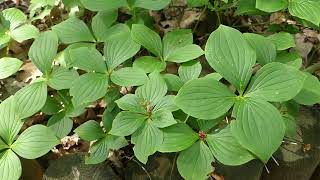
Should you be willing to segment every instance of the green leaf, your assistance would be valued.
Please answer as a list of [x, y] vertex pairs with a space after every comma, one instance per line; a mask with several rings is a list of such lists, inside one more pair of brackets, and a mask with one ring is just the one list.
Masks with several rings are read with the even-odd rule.
[[60, 101], [59, 103], [63, 103], [63, 110], [64, 110], [67, 117], [77, 117], [84, 113], [86, 111], [86, 107], [90, 105], [90, 103], [86, 103], [79, 105], [73, 105], [72, 102], [72, 98], [69, 92], [69, 90], [62, 90], [57, 92], [58, 96], [54, 97], [57, 98], [59, 102]]
[[207, 176], [212, 170], [213, 172], [213, 167], [211, 166], [211, 162], [215, 160], [210, 150], [206, 144], [202, 141], [198, 141], [189, 148], [185, 150], [180, 153], [177, 159], [177, 167], [179, 172], [183, 178], [192, 180], [199, 179], [206, 179], [209, 177]]
[[295, 138], [297, 129], [297, 124], [295, 118], [291, 115], [287, 114], [283, 114], [285, 115], [282, 115], [283, 121], [285, 125], [285, 135], [291, 138]]
[[223, 77], [218, 73], [211, 73], [209, 74], [208, 74], [204, 77], [207, 78], [211, 78], [217, 81], [220, 81]]
[[81, 139], [88, 141], [93, 141], [101, 138], [105, 135], [103, 131], [98, 122], [97, 122], [93, 120], [90, 120], [82, 124], [77, 128], [73, 131], [78, 134]]
[[201, 48], [201, 47], [197, 45], [191, 44], [192, 45], [187, 45], [183, 47], [179, 48], [176, 49], [172, 51], [165, 57], [164, 56], [165, 61], [167, 61], [179, 63], [186, 62], [197, 58], [204, 54], [204, 52]]
[[186, 82], [190, 80], [197, 79], [201, 73], [202, 67], [199, 61], [190, 61], [182, 64], [181, 65], [178, 70], [179, 76], [180, 77], [182, 81]]
[[235, 95], [223, 84], [210, 78], [201, 78], [199, 79], [193, 80], [187, 83], [181, 88], [176, 97], [175, 102], [178, 107], [186, 113], [194, 117], [202, 119], [213, 119], [217, 118], [221, 116], [225, 113], [231, 108], [235, 101]]
[[15, 29], [11, 32], [11, 37], [18, 42], [21, 43], [26, 40], [30, 39], [35, 38], [39, 35], [39, 30], [34, 26], [30, 24], [27, 24]]
[[27, 18], [25, 14], [20, 10], [16, 8], [10, 8], [3, 10], [1, 13], [1, 21], [4, 26], [8, 28], [12, 31], [13, 30], [19, 26], [26, 22]]
[[36, 65], [38, 69], [45, 73], [51, 69], [52, 63], [57, 53], [58, 47], [58, 38], [56, 34], [52, 31], [47, 31], [45, 32], [40, 34], [38, 38], [36, 38], [29, 50], [29, 56], [31, 59], [32, 63]]
[[127, 60], [135, 55], [140, 49], [140, 45], [133, 41], [129, 33], [127, 33], [117, 36], [117, 38], [107, 41], [104, 48], [104, 53], [108, 68], [112, 70]]
[[132, 135], [131, 140], [131, 142], [136, 145], [133, 147], [134, 153], [137, 159], [141, 162], [145, 164], [147, 163], [148, 159], [148, 157], [156, 152], [158, 146], [162, 144], [163, 140], [163, 132], [155, 126], [152, 122], [148, 121], [148, 122], [144, 124], [141, 128]]
[[193, 38], [192, 31], [189, 29], [179, 29], [177, 30], [176, 30], [166, 33], [163, 39], [163, 56], [166, 57], [173, 51], [177, 49], [177, 48], [181, 48], [192, 44], [193, 42]]
[[216, 127], [220, 124], [225, 120], [225, 117], [223, 116], [221, 117], [220, 117], [216, 119], [212, 119], [206, 120], [198, 119], [194, 120], [196, 121], [199, 128], [198, 129], [203, 131], [206, 132], [211, 132], [209, 131]]
[[303, 85], [303, 87], [301, 91], [294, 97], [294, 100], [300, 104], [307, 105], [312, 105], [318, 103], [320, 103], [320, 83], [318, 78], [310, 74], [306, 73], [306, 77], [307, 76]]
[[104, 41], [106, 36], [106, 32], [110, 27], [117, 19], [118, 14], [116, 10], [110, 10], [106, 11], [101, 11], [99, 12], [93, 17], [91, 26], [94, 34], [97, 40], [97, 41], [102, 42]]
[[158, 57], [161, 57], [162, 55], [162, 42], [160, 36], [155, 32], [144, 25], [140, 24], [133, 24], [132, 26], [131, 35], [134, 41], [135, 41], [144, 47], [149, 51]]
[[137, 7], [146, 9], [151, 10], [160, 10], [166, 7], [171, 1], [172, 0], [152, 0], [154, 1], [146, 0], [135, 0], [132, 6], [133, 7]]
[[0, 141], [0, 151], [3, 151], [5, 149], [9, 149], [9, 147], [1, 138]]
[[70, 45], [65, 49], [65, 50], [61, 52], [62, 54], [60, 55], [61, 59], [57, 59], [62, 66], [66, 66], [67, 68], [71, 68], [73, 64], [73, 59], [72, 59], [70, 54], [70, 50], [75, 49], [82, 47], [92, 48], [95, 49], [95, 44], [91, 43], [75, 43]]
[[90, 154], [86, 156], [85, 157], [85, 164], [97, 164], [102, 162], [106, 160], [108, 156], [109, 152], [108, 144], [108, 140], [107, 137], [106, 137], [99, 140], [93, 144], [91, 146], [89, 150]]
[[249, 15], [253, 15], [262, 14], [262, 11], [261, 11], [256, 8], [256, 0], [239, 0], [237, 4], [237, 5], [236, 15], [244, 15], [242, 14]]
[[249, 150], [259, 157], [262, 161], [266, 163], [272, 155], [280, 146], [285, 132], [285, 127], [281, 116], [279, 111], [271, 104], [262, 100], [252, 98], [237, 102], [237, 110], [235, 113], [236, 120], [231, 123], [231, 130], [233, 135], [238, 141], [241, 145]]
[[142, 114], [134, 113], [135, 112], [122, 111], [124, 112], [120, 112], [113, 121], [111, 132], [109, 133], [117, 136], [127, 136], [132, 134], [138, 129], [146, 122], [147, 116]]
[[72, 17], [52, 27], [52, 30], [57, 33], [58, 36], [60, 41], [65, 44], [70, 44], [78, 42], [95, 42], [95, 40], [89, 29], [86, 24], [82, 21], [76, 18]]
[[86, 8], [92, 11], [101, 11], [113, 9], [117, 9], [121, 7], [127, 7], [127, 1], [125, 0], [80, 0], [80, 1], [84, 6]]
[[78, 48], [69, 50], [69, 52], [72, 62], [72, 66], [76, 67], [80, 69], [84, 70], [88, 72], [96, 72], [105, 73], [107, 70], [104, 58], [97, 49], [88, 47], [82, 47]]
[[187, 0], [187, 3], [189, 7], [199, 7], [204, 6], [209, 4], [209, 0]]
[[54, 6], [55, 2], [55, 0], [31, 0], [31, 2], [29, 3], [33, 4], [37, 4], [37, 5], [42, 7], [47, 6]]
[[184, 83], [181, 79], [181, 78], [176, 75], [172, 74], [168, 74], [170, 73], [162, 75], [163, 79], [164, 79], [168, 88], [168, 91], [176, 91], [176, 92], [180, 90], [180, 89], [184, 84]]
[[158, 151], [163, 152], [178, 152], [184, 150], [188, 148], [192, 145], [199, 139], [197, 133], [194, 132], [187, 124], [183, 123], [179, 123], [163, 129], [164, 136], [164, 140], [161, 146], [159, 146]]
[[70, 118], [66, 117], [64, 112], [61, 113], [57, 114], [56, 114], [51, 117], [48, 121], [48, 125], [47, 123], [48, 128], [52, 130], [52, 132], [54, 132], [57, 137], [61, 139], [67, 136], [72, 130], [73, 126], [73, 122]]
[[218, 29], [211, 34], [207, 42], [205, 51], [206, 57], [210, 66], [236, 87], [241, 94], [243, 92], [251, 77], [252, 73], [252, 68], [255, 63], [256, 59], [256, 55], [255, 53], [246, 41], [243, 36], [238, 30], [222, 25]]
[[175, 96], [173, 95], [168, 95], [166, 96], [165, 96], [158, 101], [160, 102], [156, 102], [158, 103], [153, 107], [153, 111], [156, 111], [161, 109], [165, 109], [170, 111], [171, 112], [179, 110], [179, 108], [175, 105], [174, 100]]
[[22, 169], [19, 157], [11, 150], [7, 150], [0, 153], [0, 179], [3, 180], [14, 180], [19, 179], [22, 173]]
[[59, 142], [55, 135], [48, 127], [41, 125], [35, 125], [30, 127], [22, 133], [12, 146], [12, 150], [20, 156], [27, 159], [34, 159], [42, 156], [49, 152], [52, 148], [59, 144]]
[[10, 146], [19, 132], [23, 124], [23, 123], [20, 119], [20, 118], [16, 112], [16, 105], [15, 98], [12, 96], [4, 100], [0, 105], [0, 135], [3, 140]]
[[112, 72], [111, 76], [110, 77], [112, 82], [118, 85], [126, 87], [133, 86], [139, 86], [144, 84], [148, 79], [148, 78], [144, 71], [140, 69], [136, 69], [131, 67], [125, 67], [127, 68], [122, 68], [116, 71]]
[[314, 24], [318, 26], [319, 26], [320, 22], [320, 13], [319, 8], [320, 10], [320, 5], [318, 0], [290, 0], [289, 2], [289, 6], [288, 8], [291, 15], [298, 17], [305, 20], [309, 21]]
[[300, 69], [302, 66], [302, 59], [298, 51], [294, 51], [290, 52], [283, 51], [279, 53], [278, 53], [276, 58], [276, 62], [280, 62], [281, 63], [286, 64], [295, 68], [296, 69]]
[[23, 62], [18, 59], [9, 57], [4, 57], [0, 59], [0, 79], [4, 79], [12, 75], [18, 71], [23, 63]]
[[206, 138], [207, 143], [213, 154], [216, 159], [224, 165], [235, 166], [244, 164], [255, 158], [250, 152], [241, 146], [237, 140], [232, 134], [230, 128], [230, 126], [229, 126], [214, 134], [208, 134]]
[[1, 49], [7, 46], [7, 44], [11, 41], [11, 37], [9, 35], [10, 33], [7, 29], [3, 28], [1, 24], [0, 25], [0, 49]]
[[151, 118], [154, 126], [158, 127], [159, 128], [164, 128], [172, 125], [177, 123], [177, 122], [174, 118], [172, 114], [169, 110], [165, 109], [161, 109], [157, 111], [153, 111], [152, 114]]
[[[37, 20], [43, 19], [49, 16], [54, 5], [51, 6], [49, 6], [45, 5], [41, 7], [41, 5], [39, 6], [40, 5], [35, 5], [31, 4], [29, 7], [29, 12], [30, 10], [29, 17], [29, 21], [32, 22], [36, 21]], [[53, 1], [53, 5], [55, 3], [54, 1], [56, 0], [50, 0], [48, 0], [52, 2]], [[73, 12], [69, 13], [72, 14], [72, 13]]]
[[167, 88], [166, 83], [160, 74], [156, 72], [149, 74], [149, 78], [146, 83], [142, 86], [138, 87], [136, 91], [136, 95], [144, 100], [145, 100], [153, 105], [155, 105], [162, 97], [166, 95], [167, 91]]
[[[130, 29], [128, 26], [129, 25], [118, 23], [120, 24], [116, 24], [105, 31], [104, 34], [103, 40], [106, 42], [106, 41], [115, 40], [118, 38], [120, 38], [122, 36], [127, 36], [127, 35], [131, 36]], [[131, 37], [128, 38], [132, 39]]]
[[288, 1], [286, 0], [273, 0], [269, 1], [261, 0], [257, 0], [256, 3], [256, 8], [266, 12], [274, 12], [287, 8], [288, 4]]
[[146, 73], [150, 73], [155, 71], [160, 72], [162, 72], [166, 67], [166, 63], [161, 61], [154, 57], [150, 56], [144, 56], [140, 57], [133, 62], [133, 68], [137, 68], [141, 69]]
[[70, 89], [70, 94], [73, 98], [72, 99], [73, 104], [78, 106], [79, 105], [89, 103], [97, 100], [105, 95], [107, 91], [108, 84], [107, 77], [105, 74], [91, 73], [87, 73], [83, 75], [82, 75], [77, 79], [73, 82], [72, 86]]
[[71, 88], [71, 86], [74, 80], [76, 80], [79, 76], [79, 75], [75, 69], [70, 69], [60, 66], [62, 67], [59, 67], [55, 66], [52, 71], [49, 77], [48, 78], [48, 85], [52, 88], [58, 90], [67, 89]]
[[110, 111], [110, 110], [107, 109], [104, 111], [102, 119], [104, 128], [105, 129], [108, 134], [110, 130], [111, 130], [113, 121], [118, 113], [119, 113], [120, 110], [118, 108], [114, 108], [114, 109]]
[[36, 82], [25, 87], [19, 90], [15, 95], [16, 107], [16, 111], [19, 115], [20, 118], [23, 119], [31, 116], [38, 112], [44, 105], [46, 101], [47, 97], [47, 87], [46, 83], [42, 81], [43, 82]]
[[128, 94], [115, 101], [120, 109], [129, 111], [143, 114], [146, 113], [146, 109], [147, 108], [143, 107], [143, 100], [137, 97], [136, 95], [132, 94]]
[[106, 103], [108, 107], [107, 108], [110, 112], [114, 110], [117, 105], [116, 105], [115, 101], [120, 98], [121, 95], [119, 87], [115, 87], [115, 88], [110, 87], [108, 90], [107, 94], [105, 95], [104, 100]]
[[58, 96], [48, 96], [46, 100], [46, 101], [45, 105], [41, 108], [41, 112], [42, 112], [47, 115], [53, 115], [57, 113], [62, 109], [63, 109], [61, 102], [62, 101], [60, 101], [55, 98]]
[[110, 140], [108, 144], [109, 144], [110, 149], [115, 150], [117, 150], [128, 145], [128, 144], [127, 140], [123, 137], [114, 136], [110, 135], [109, 135], [106, 137], [110, 139]]
[[262, 66], [266, 64], [274, 61], [276, 57], [276, 47], [271, 40], [261, 35], [250, 33], [245, 33], [244, 36], [250, 46], [256, 51], [257, 59], [257, 60]]
[[284, 50], [288, 49], [292, 47], [296, 47], [294, 37], [292, 34], [285, 32], [281, 32], [274, 34], [267, 37], [276, 45], [277, 50]]
[[106, 160], [108, 156], [109, 150], [117, 150], [127, 145], [129, 145], [124, 137], [120, 137], [109, 135], [105, 137], [94, 143], [90, 148], [90, 153], [89, 155], [85, 157], [85, 163], [88, 164], [97, 164], [102, 162]]
[[280, 63], [274, 62], [275, 63], [270, 63], [262, 67], [256, 74], [251, 81], [245, 96], [248, 97], [255, 97], [261, 99], [274, 102], [278, 102], [287, 101], [295, 97], [300, 91], [303, 85], [305, 77], [302, 73], [297, 70], [286, 65]]

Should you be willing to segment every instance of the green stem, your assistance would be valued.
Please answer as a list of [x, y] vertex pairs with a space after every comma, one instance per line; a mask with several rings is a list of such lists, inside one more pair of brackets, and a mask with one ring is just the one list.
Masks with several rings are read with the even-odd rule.
[[11, 44], [11, 40], [10, 40], [7, 45], [6, 50], [6, 56], [9, 56], [10, 46]]
[[207, 6], [205, 6], [202, 11], [200, 15], [198, 20], [197, 21], [193, 30], [193, 33], [195, 33], [195, 31], [196, 31], [198, 26], [201, 19], [201, 18], [207, 9]]
[[219, 4], [217, 0], [216, 0], [214, 4], [214, 8], [217, 16], [217, 22], [216, 27], [218, 28], [220, 26], [221, 22], [221, 17], [220, 13], [221, 9], [219, 8]]
[[190, 116], [188, 114], [184, 121], [185, 124], [188, 120]]

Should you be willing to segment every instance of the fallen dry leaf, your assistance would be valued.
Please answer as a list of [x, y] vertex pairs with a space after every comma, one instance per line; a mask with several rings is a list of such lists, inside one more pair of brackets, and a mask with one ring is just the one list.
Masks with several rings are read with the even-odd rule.
[[63, 149], [67, 150], [71, 148], [73, 146], [78, 145], [80, 139], [78, 135], [76, 134], [72, 134], [74, 135], [64, 137], [62, 140], [61, 138], [61, 142], [63, 146]]
[[302, 34], [303, 33], [299, 33], [295, 35], [296, 47], [296, 48], [300, 53], [303, 58], [306, 59], [308, 55], [311, 51], [313, 47], [313, 43], [309, 42], [310, 41], [306, 41], [306, 35]]
[[180, 22], [180, 27], [183, 28], [190, 28], [195, 22], [200, 20], [201, 18], [201, 14], [202, 14], [200, 10], [198, 9], [189, 9], [185, 11], [182, 18]]
[[17, 81], [22, 82], [30, 82], [34, 80], [38, 77], [40, 77], [42, 76], [42, 72], [30, 61], [26, 61], [22, 66], [19, 72], [18, 72], [16, 77]]
[[286, 13], [281, 12], [278, 12], [271, 14], [270, 18], [270, 22], [274, 24], [281, 24], [286, 21], [285, 14]]

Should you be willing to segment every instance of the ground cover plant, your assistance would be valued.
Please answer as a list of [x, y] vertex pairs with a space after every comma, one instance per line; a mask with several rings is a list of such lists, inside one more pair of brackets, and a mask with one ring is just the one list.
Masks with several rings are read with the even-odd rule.
[[[320, 2], [316, 0], [187, 0], [187, 6], [212, 13], [215, 18], [215, 28], [204, 36], [205, 44], [194, 38], [199, 21], [191, 28], [175, 28], [160, 34], [155, 29], [149, 12], [160, 11], [171, 5], [171, 0], [31, 0], [29, 8], [24, 11], [14, 7], [4, 9], [0, 15], [0, 80], [14, 76], [25, 62], [12, 54], [12, 44], [28, 42], [27, 55], [31, 62], [39, 70], [39, 75], [26, 85], [1, 101], [0, 108], [0, 180], [20, 179], [22, 169], [19, 157], [33, 159], [43, 156], [61, 144], [60, 140], [71, 134], [77, 134], [81, 140], [89, 143], [85, 159], [85, 164], [97, 164], [106, 161], [110, 153], [124, 149], [142, 164], [146, 164], [154, 153], [176, 153], [176, 166], [183, 179], [207, 179], [215, 171], [211, 163], [216, 162], [231, 166], [242, 165], [254, 159], [267, 163], [286, 138], [293, 138], [296, 134], [296, 114], [300, 105], [313, 105], [320, 102], [320, 83], [316, 73], [318, 65], [304, 66], [302, 58], [297, 50], [293, 34], [294, 26], [270, 25], [268, 34], [252, 32], [222, 20], [227, 12], [233, 12], [234, 19], [248, 15], [266, 16], [276, 12], [286, 12], [286, 16], [295, 20], [300, 26], [318, 30], [320, 23]], [[74, 121], [87, 111], [99, 107], [100, 117], [93, 119], [87, 119], [79, 124]], [[63, 7], [64, 16], [54, 22], [51, 17], [58, 7]], [[46, 117], [41, 123], [28, 124], [29, 120], [40, 114]], [[49, 22], [44, 29], [38, 29], [37, 23], [49, 17]], [[168, 70], [173, 64], [176, 68], [175, 72]]]

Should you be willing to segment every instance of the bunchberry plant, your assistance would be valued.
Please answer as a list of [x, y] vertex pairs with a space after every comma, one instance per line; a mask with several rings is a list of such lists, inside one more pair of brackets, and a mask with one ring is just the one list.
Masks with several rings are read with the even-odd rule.
[[252, 78], [252, 68], [256, 61], [256, 53], [249, 45], [246, 41], [244, 36], [238, 31], [229, 27], [221, 26], [209, 37], [206, 47], [206, 57], [210, 65], [236, 88], [237, 93], [235, 94], [224, 85], [209, 78], [203, 78], [191, 81], [183, 86], [176, 97], [175, 101], [179, 108], [192, 116], [202, 119], [214, 119], [226, 114], [233, 106], [232, 116], [238, 120], [231, 124], [231, 131], [239, 142], [262, 160], [266, 162], [280, 145], [285, 132], [285, 128], [280, 114], [274, 106], [267, 102], [282, 102], [287, 101], [293, 98], [300, 92], [305, 78], [304, 75], [297, 70], [281, 63], [273, 62], [264, 65]]
[[319, 13], [320, 3], [316, 0], [273, 0], [269, 1], [263, 0], [223, 0], [219, 1], [205, 0], [187, 0], [189, 7], [197, 7], [206, 6], [214, 11], [219, 11], [228, 8], [233, 7], [237, 7], [236, 14], [239, 15], [265, 15], [268, 13], [272, 13], [274, 12], [288, 10], [289, 14], [295, 17], [304, 24], [309, 26], [318, 27], [320, 23]]
[[320, 8], [320, 3], [316, 0], [282, 0], [278, 1], [274, 0], [272, 1], [258, 0], [240, 0], [238, 4], [237, 14], [261, 14], [274, 12], [288, 9], [288, 10], [291, 15], [300, 19], [303, 21], [310, 22], [318, 27], [320, 23], [319, 13], [318, 9]]
[[22, 117], [27, 114], [29, 110], [27, 106], [22, 107], [17, 104], [22, 99], [16, 99], [18, 95], [16, 96], [11, 96], [1, 103], [0, 108], [0, 121], [1, 119], [0, 128], [0, 168], [0, 180], [11, 179], [17, 179], [21, 176], [22, 170], [20, 160], [18, 155], [26, 159], [34, 159], [43, 156], [55, 146], [59, 144], [59, 140], [51, 130], [47, 127], [43, 125], [35, 125], [25, 130], [16, 138], [23, 124]]
[[165, 82], [159, 73], [151, 73], [148, 80], [144, 85], [137, 88], [135, 95], [131, 94], [127, 94], [115, 102], [123, 111], [118, 114], [113, 121], [111, 132], [109, 133], [120, 136], [126, 136], [131, 135], [131, 143], [135, 144], [134, 148], [133, 148], [135, 155], [141, 162], [146, 163], [149, 155], [151, 155], [156, 152], [158, 147], [163, 143], [163, 134], [162, 129], [177, 123], [171, 112], [177, 110], [177, 108], [173, 102], [173, 96], [165, 96], [167, 92], [167, 87]]
[[[100, 163], [106, 160], [108, 156], [109, 152], [109, 150], [115, 150], [119, 149], [128, 145], [127, 140], [122, 136], [116, 136], [112, 135], [109, 133], [110, 129], [105, 128], [103, 129], [96, 121], [92, 120], [86, 122], [80, 126], [76, 129], [75, 128], [75, 132], [79, 135], [81, 139], [88, 141], [96, 141], [90, 148], [90, 153], [85, 159], [85, 163], [88, 164], [95, 164]], [[105, 127], [108, 127], [108, 124], [104, 124]]]
[[[16, 180], [21, 176], [21, 164], [18, 156], [28, 159], [33, 159], [42, 156], [59, 144], [59, 140], [74, 132], [84, 141], [90, 142], [89, 151], [85, 158], [85, 164], [96, 164], [107, 160], [110, 151], [114, 151], [124, 148], [132, 150], [135, 158], [145, 165], [154, 153], [177, 153], [176, 165], [181, 176], [186, 179], [206, 179], [213, 170], [212, 161], [232, 166], [242, 165], [253, 159], [259, 159], [265, 164], [281, 144], [284, 137], [294, 137], [296, 133], [296, 125], [295, 118], [299, 105], [312, 105], [320, 102], [320, 83], [318, 78], [309, 73], [302, 66], [302, 58], [294, 48], [296, 46], [293, 34], [281, 31], [273, 34], [264, 35], [252, 33], [243, 33], [232, 27], [221, 25], [221, 12], [236, 7], [236, 14], [263, 15], [272, 12], [288, 10], [291, 15], [297, 18], [298, 22], [311, 27], [318, 27], [320, 23], [320, 3], [315, 0], [238, 0], [187, 0], [189, 6], [207, 8], [217, 13], [217, 29], [210, 34], [204, 50], [194, 42], [192, 29], [176, 29], [161, 36], [150, 27], [150, 17], [147, 10], [161, 10], [170, 4], [171, 0], [31, 0], [29, 19], [21, 10], [12, 7], [1, 11], [0, 38], [0, 49], [7, 47], [5, 55], [1, 54], [0, 65], [0, 80], [13, 75], [22, 67], [23, 61], [13, 57], [7, 57], [10, 53], [10, 44], [13, 40], [20, 43], [35, 38], [28, 52], [29, 59], [41, 71], [42, 75], [0, 103], [0, 180]], [[33, 24], [36, 19], [51, 18], [50, 11], [57, 5], [67, 10], [69, 16], [49, 27], [41, 33]], [[91, 119], [79, 125], [74, 125], [73, 119], [84, 113], [89, 106], [97, 102], [104, 104], [101, 118]], [[47, 117], [49, 121], [26, 128], [22, 128], [27, 119], [39, 112]], [[214, 71], [204, 72], [199, 59], [205, 60]], [[168, 64], [177, 64], [177, 73], [168, 73]], [[122, 14], [131, 15], [128, 19], [117, 22]], [[93, 17], [88, 21], [83, 16], [87, 13]]]
[[21, 43], [22, 42], [28, 39], [31, 39], [37, 37], [39, 33], [39, 30], [34, 26], [28, 22], [27, 17], [21, 10], [14, 8], [8, 8], [10, 9], [6, 9], [1, 12], [0, 34], [0, 48], [2, 48], [6, 46], [13, 40], [14, 40]]
[[[190, 30], [178, 30], [171, 32], [167, 33], [162, 40], [158, 34], [147, 27], [139, 24], [132, 25], [132, 31], [131, 33], [133, 40], [137, 42], [144, 47], [150, 52], [157, 57], [145, 56], [141, 57], [135, 61], [134, 66], [144, 69], [148, 72], [156, 70], [164, 70], [165, 66], [162, 64], [165, 62], [172, 62], [181, 63], [189, 61], [197, 58], [203, 55], [203, 50], [197, 45], [193, 44], [193, 38], [192, 34]], [[156, 59], [159, 59], [162, 62], [157, 62]], [[153, 69], [158, 67], [162, 69]]]

